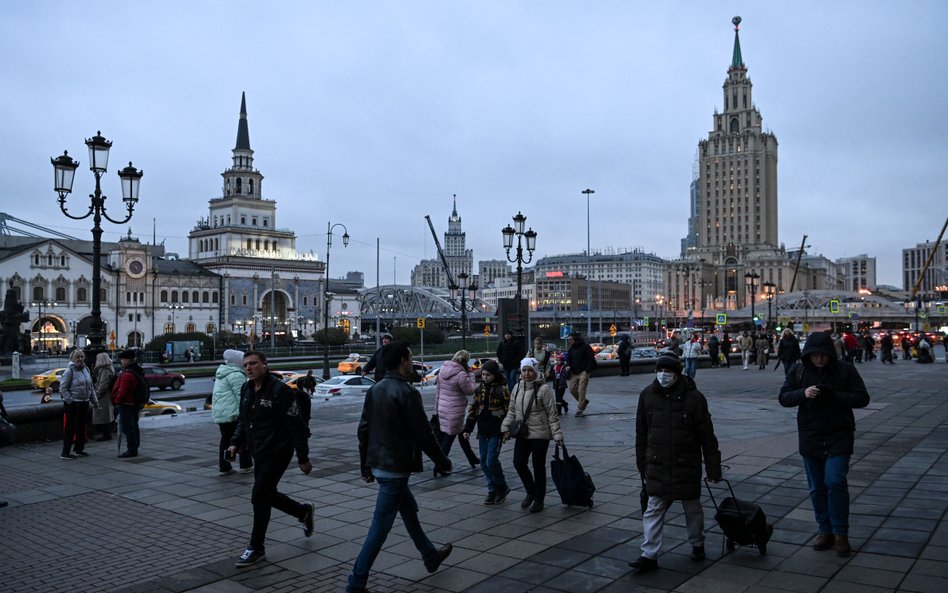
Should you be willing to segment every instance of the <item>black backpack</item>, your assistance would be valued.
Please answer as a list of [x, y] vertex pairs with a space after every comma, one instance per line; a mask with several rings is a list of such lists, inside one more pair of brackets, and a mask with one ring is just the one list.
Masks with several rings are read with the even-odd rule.
[[136, 379], [136, 388], [133, 394], [134, 400], [136, 404], [144, 406], [150, 401], [151, 396], [150, 386], [142, 371], [134, 370], [127, 368], [122, 372], [130, 372]]

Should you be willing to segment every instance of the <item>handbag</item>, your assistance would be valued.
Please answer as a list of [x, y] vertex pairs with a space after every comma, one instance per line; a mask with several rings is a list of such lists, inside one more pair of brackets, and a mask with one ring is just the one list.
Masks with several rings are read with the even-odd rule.
[[533, 395], [524, 412], [524, 416], [522, 419], [518, 419], [513, 422], [510, 429], [510, 436], [514, 438], [527, 438], [529, 435], [529, 429], [527, 423], [527, 418], [529, 417], [533, 404], [536, 399], [536, 390], [535, 388]]
[[[565, 445], [558, 442], [555, 449], [550, 471], [553, 481], [564, 505], [593, 507], [593, 502], [592, 498], [596, 488], [590, 476], [584, 469], [577, 457], [570, 455]], [[562, 448], [562, 458], [559, 452]]]

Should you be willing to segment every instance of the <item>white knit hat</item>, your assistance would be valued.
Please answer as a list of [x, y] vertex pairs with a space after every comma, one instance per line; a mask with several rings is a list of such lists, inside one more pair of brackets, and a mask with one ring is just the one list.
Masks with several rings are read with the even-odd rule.
[[528, 367], [532, 368], [536, 372], [538, 372], [538, 364], [537, 360], [531, 357], [523, 358], [519, 365], [521, 370]]

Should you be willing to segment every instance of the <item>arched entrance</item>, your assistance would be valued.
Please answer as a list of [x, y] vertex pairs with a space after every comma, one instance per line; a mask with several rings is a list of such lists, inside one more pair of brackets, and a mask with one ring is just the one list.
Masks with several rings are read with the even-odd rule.
[[133, 331], [128, 334], [126, 343], [129, 348], [139, 348], [143, 347], [143, 336], [142, 332], [137, 331]]
[[261, 306], [262, 315], [261, 336], [269, 336], [272, 331], [278, 336], [285, 334], [288, 321], [288, 302], [287, 295], [279, 291], [274, 292], [269, 291], [263, 295]]
[[34, 353], [62, 353], [69, 347], [69, 334], [65, 321], [57, 316], [49, 315], [44, 315], [33, 322], [30, 327], [32, 342], [32, 349]]

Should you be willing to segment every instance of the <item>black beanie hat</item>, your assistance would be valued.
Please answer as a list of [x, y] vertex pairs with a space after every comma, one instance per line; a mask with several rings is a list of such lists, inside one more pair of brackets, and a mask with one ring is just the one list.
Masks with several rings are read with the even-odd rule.
[[500, 366], [496, 361], [492, 359], [488, 359], [483, 363], [481, 367], [482, 371], [487, 371], [495, 377], [501, 377]]
[[656, 370], [662, 369], [669, 370], [680, 374], [682, 370], [682, 364], [680, 358], [673, 352], [669, 350], [665, 350], [660, 352], [659, 356], [656, 363]]

